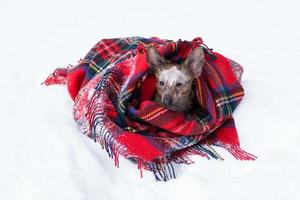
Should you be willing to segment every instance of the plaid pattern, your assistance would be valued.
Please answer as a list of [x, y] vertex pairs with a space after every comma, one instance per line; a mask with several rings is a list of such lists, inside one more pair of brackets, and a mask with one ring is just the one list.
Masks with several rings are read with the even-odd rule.
[[[233, 154], [235, 158], [243, 160], [255, 160], [254, 156], [242, 150], [239, 146], [239, 142], [232, 114], [244, 95], [244, 91], [239, 81], [241, 77], [242, 67], [237, 63], [211, 50], [202, 42], [201, 38], [197, 38], [192, 41], [174, 41], [155, 38], [130, 37], [126, 38], [105, 39], [96, 44], [79, 64], [72, 68], [66, 68], [63, 74], [61, 69], [57, 69], [44, 83], [48, 85], [55, 83], [67, 83], [68, 89], [71, 96], [75, 101], [74, 110], [74, 117], [82, 132], [102, 145], [118, 167], [118, 158], [120, 154], [136, 163], [140, 170], [145, 169], [153, 172], [157, 180], [168, 180], [176, 177], [172, 163], [192, 163], [188, 156], [197, 154], [209, 158], [222, 159], [220, 155], [214, 150], [212, 146], [222, 146]], [[152, 100], [155, 93], [155, 77], [148, 73], [148, 66], [145, 53], [145, 46], [154, 44], [160, 53], [172, 62], [182, 62], [195, 47], [201, 46], [205, 52], [205, 64], [201, 76], [194, 81], [195, 89], [195, 100], [197, 107], [194, 112], [189, 115], [168, 110]]]

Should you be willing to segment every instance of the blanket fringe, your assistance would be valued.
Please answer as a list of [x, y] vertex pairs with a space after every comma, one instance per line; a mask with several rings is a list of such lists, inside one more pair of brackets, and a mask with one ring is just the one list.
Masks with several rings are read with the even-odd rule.
[[[197, 144], [187, 150], [185, 154], [172, 159], [173, 160], [162, 159], [158, 161], [153, 161], [145, 162], [138, 158], [131, 157], [128, 155], [125, 157], [129, 156], [128, 159], [137, 164], [137, 167], [140, 172], [140, 177], [143, 178], [143, 168], [152, 171], [156, 181], [163, 181], [165, 182], [171, 179], [176, 179], [176, 175], [173, 164], [193, 164], [194, 162], [188, 157], [191, 155], [200, 155], [209, 159], [214, 159], [223, 161], [224, 159], [213, 149], [212, 145], [225, 148], [228, 152], [232, 154], [236, 159], [241, 160], [255, 160], [257, 157], [243, 150], [237, 145], [223, 144], [219, 143], [217, 144]], [[111, 143], [107, 137], [105, 137], [103, 146], [110, 158], [114, 159], [115, 166], [119, 167], [119, 160], [120, 150], [116, 146]], [[103, 144], [103, 141], [100, 143]]]
[[187, 165], [191, 164], [194, 164], [194, 161], [189, 158], [189, 155], [185, 155], [183, 156], [179, 156], [173, 159], [172, 161], [177, 164], [189, 164]]
[[153, 172], [156, 181], [167, 181], [171, 179], [175, 179], [176, 177], [175, 171], [173, 165], [173, 163], [180, 164], [193, 164], [194, 162], [188, 157], [191, 155], [200, 155], [207, 158], [208, 159], [224, 160], [212, 147], [212, 145], [202, 144], [198, 144], [191, 147], [182, 155], [172, 159], [171, 161], [161, 160], [163, 161], [150, 163], [150, 167], [149, 170]]
[[[190, 147], [181, 155], [172, 158], [172, 160], [165, 158], [155, 161], [150, 161], [146, 162], [138, 158], [127, 155], [125, 149], [121, 150], [113, 141], [108, 131], [103, 129], [100, 137], [95, 135], [94, 135], [95, 142], [99, 142], [104, 150], [105, 149], [110, 158], [112, 158], [116, 167], [119, 167], [119, 159], [120, 153], [135, 163], [140, 172], [140, 177], [143, 178], [143, 168], [152, 171], [156, 181], [163, 181], [165, 182], [171, 179], [175, 179], [176, 177], [175, 171], [173, 165], [174, 163], [179, 164], [190, 164], [195, 163], [188, 156], [195, 155], [199, 155], [207, 158], [208, 159], [224, 160], [216, 151], [212, 146], [222, 147], [232, 154], [236, 159], [241, 160], [255, 160], [257, 157], [241, 149], [238, 145], [226, 144], [222, 143], [202, 144], [196, 144]], [[100, 125], [101, 129], [104, 127]]]
[[140, 178], [143, 178], [143, 174], [142, 170], [143, 166], [143, 161], [140, 159], [138, 159], [137, 164], [138, 168], [140, 172]]
[[247, 152], [240, 148], [240, 146], [236, 145], [220, 143], [216, 143], [218, 144], [214, 144], [214, 146], [219, 146], [224, 148], [238, 160], [254, 160], [258, 157], [254, 155]]
[[188, 149], [187, 152], [188, 153], [191, 155], [199, 155], [207, 158], [208, 159], [224, 160], [212, 147], [211, 145], [203, 144], [196, 144]]
[[172, 162], [153, 162], [151, 163], [150, 164], [150, 171], [152, 171], [157, 182], [158, 181], [165, 181], [165, 182], [171, 179], [176, 179], [175, 172]]

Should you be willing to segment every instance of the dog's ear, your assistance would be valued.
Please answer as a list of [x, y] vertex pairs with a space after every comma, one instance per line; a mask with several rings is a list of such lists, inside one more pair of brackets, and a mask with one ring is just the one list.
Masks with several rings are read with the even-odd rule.
[[184, 63], [184, 65], [188, 67], [191, 71], [194, 77], [195, 78], [199, 77], [202, 71], [204, 64], [205, 59], [204, 58], [204, 52], [201, 47], [196, 47], [198, 48], [193, 49], [189, 56], [186, 59]]
[[150, 66], [150, 68], [152, 68], [156, 66], [162, 65], [162, 64], [166, 63], [166, 61], [162, 56], [161, 57], [159, 53], [154, 46], [150, 46], [147, 50], [147, 59], [148, 63]]

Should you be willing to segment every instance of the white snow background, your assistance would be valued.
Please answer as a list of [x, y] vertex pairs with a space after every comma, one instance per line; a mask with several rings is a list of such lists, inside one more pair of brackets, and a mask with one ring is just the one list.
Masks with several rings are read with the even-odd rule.
[[[242, 200], [252, 199], [293, 200], [300, 199], [300, 155], [300, 105], [300, 52], [299, 1], [260, 0], [244, 1], [233, 0], [221, 1], [208, 0], [204, 1], [164, 1], [160, 0], [144, 1], [135, 0], [119, 1], [88, 0], [84, 1], [66, 0], [28, 0], [24, 1], [0, 0], [0, 7], [0, 126], [0, 200], [52, 200], [69, 199], [73, 200], [166, 199], [205, 199]], [[39, 84], [57, 67], [64, 67], [68, 64], [74, 64], [87, 53], [92, 46], [102, 38], [121, 37], [127, 36], [154, 36], [176, 40], [180, 38], [190, 40], [200, 35], [208, 46], [242, 64], [245, 70], [242, 82], [246, 92], [246, 96], [234, 114], [242, 148], [258, 156], [256, 161], [238, 161], [221, 148], [216, 148], [226, 161], [207, 160], [197, 156], [192, 157], [196, 164], [180, 166], [177, 179], [166, 182], [156, 182], [151, 172], [144, 171], [144, 179], [140, 178], [137, 166], [126, 160], [120, 158], [120, 168], [115, 167], [114, 163], [100, 146], [79, 132], [72, 116], [72, 101], [68, 95], [66, 87], [56, 86], [46, 87]]]

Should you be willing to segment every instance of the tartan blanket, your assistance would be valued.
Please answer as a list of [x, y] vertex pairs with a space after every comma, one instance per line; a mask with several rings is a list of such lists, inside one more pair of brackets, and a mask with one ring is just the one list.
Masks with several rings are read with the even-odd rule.
[[[207, 158], [224, 159], [215, 151], [214, 146], [223, 147], [237, 159], [242, 160], [255, 160], [255, 156], [241, 149], [232, 113], [244, 96], [244, 92], [240, 82], [243, 69], [238, 63], [208, 48], [203, 42], [201, 38], [196, 38], [191, 41], [175, 41], [156, 38], [129, 37], [125, 38], [104, 39], [97, 43], [77, 65], [65, 68], [58, 68], [43, 82], [47, 85], [58, 84], [67, 84], [69, 94], [74, 101], [74, 118], [83, 133], [101, 145], [114, 160], [116, 166], [120, 166], [117, 158], [121, 155], [137, 164], [142, 176], [142, 169], [151, 170], [158, 181], [166, 181], [175, 177], [174, 163], [182, 163], [189, 164], [194, 162], [190, 159], [190, 155], [199, 155]], [[145, 52], [148, 45], [155, 45], [160, 54], [172, 62], [183, 62], [193, 48], [201, 46], [205, 53], [205, 62], [202, 74], [194, 82], [195, 101], [197, 106], [193, 113], [187, 114], [169, 110], [152, 100], [155, 93], [155, 77], [148, 72], [148, 65]]]

